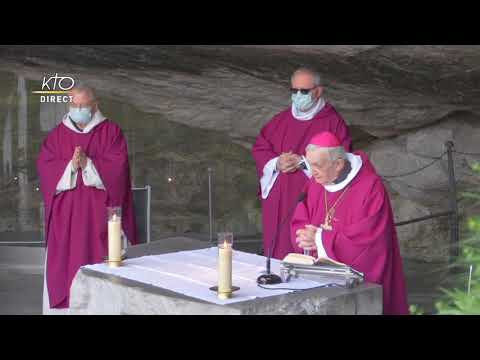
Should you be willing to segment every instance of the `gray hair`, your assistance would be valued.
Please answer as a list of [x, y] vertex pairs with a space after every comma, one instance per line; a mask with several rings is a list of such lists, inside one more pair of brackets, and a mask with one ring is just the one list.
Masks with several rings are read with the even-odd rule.
[[98, 100], [96, 92], [93, 87], [90, 86], [84, 83], [76, 83], [74, 87], [70, 90], [72, 91], [76, 91], [81, 93], [85, 93], [90, 97], [93, 102], [98, 102]]
[[318, 146], [313, 144], [309, 144], [306, 148], [306, 151], [316, 151], [314, 150], [324, 151], [328, 153], [330, 161], [334, 161], [340, 159], [347, 160], [347, 155], [345, 150], [343, 146], [335, 147], [331, 148], [321, 147]]
[[294, 72], [291, 77], [291, 82], [298, 74], [303, 73], [308, 74], [312, 76], [313, 80], [315, 86], [320, 86], [321, 84], [321, 77], [320, 73], [310, 68], [306, 67], [301, 67]]

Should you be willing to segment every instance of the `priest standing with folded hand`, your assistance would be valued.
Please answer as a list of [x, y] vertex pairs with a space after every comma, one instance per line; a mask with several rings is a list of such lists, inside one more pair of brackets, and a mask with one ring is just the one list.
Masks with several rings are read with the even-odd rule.
[[[263, 243], [264, 253], [267, 254], [274, 241], [275, 234], [282, 223], [288, 224], [291, 209], [309, 178], [310, 174], [310, 167], [304, 156], [305, 152], [305, 147], [312, 136], [321, 131], [329, 131], [334, 133], [340, 140], [346, 151], [351, 151], [351, 138], [345, 122], [332, 105], [324, 100], [320, 76], [316, 71], [306, 68], [301, 68], [294, 72], [291, 78], [291, 91], [292, 105], [275, 116], [263, 127], [254, 145], [252, 150], [256, 165], [259, 182], [259, 195], [262, 205], [263, 231]], [[280, 231], [274, 248], [271, 253], [273, 258], [281, 259], [293, 250], [290, 240], [288, 226]]]
[[383, 313], [389, 315], [401, 315], [409, 313], [408, 309], [405, 280], [393, 214], [388, 194], [380, 177], [364, 152], [347, 153], [338, 138], [330, 132], [324, 132], [314, 136], [308, 143], [306, 150], [306, 157], [312, 169], [312, 179], [307, 183], [305, 200], [298, 204], [291, 222], [291, 241], [294, 252], [301, 253], [305, 250], [313, 251], [313, 257], [328, 258], [347, 265], [364, 274], [366, 281], [383, 285]]
[[70, 287], [76, 273], [81, 266], [102, 262], [108, 253], [107, 222], [107, 206], [117, 206], [122, 208], [122, 225], [124, 234], [131, 244], [137, 243], [127, 146], [125, 138], [119, 126], [103, 116], [99, 109], [94, 90], [89, 87], [77, 86], [71, 90], [71, 102], [69, 111], [64, 117], [61, 123], [48, 134], [42, 145], [37, 163], [40, 179], [40, 188], [43, 195], [45, 207], [45, 223], [46, 257], [44, 292], [44, 314], [60, 314], [68, 312]]

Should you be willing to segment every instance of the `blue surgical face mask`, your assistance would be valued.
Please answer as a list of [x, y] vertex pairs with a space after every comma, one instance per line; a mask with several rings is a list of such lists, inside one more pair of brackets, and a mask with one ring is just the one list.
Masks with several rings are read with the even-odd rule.
[[306, 111], [310, 109], [314, 104], [314, 100], [311, 94], [311, 92], [307, 94], [302, 94], [300, 91], [295, 94], [294, 95], [293, 93], [291, 98], [294, 106], [300, 111]]
[[92, 118], [92, 108], [90, 107], [78, 108], [74, 107], [70, 107], [69, 114], [69, 116], [72, 120], [73, 121], [78, 124], [84, 125], [90, 122]]

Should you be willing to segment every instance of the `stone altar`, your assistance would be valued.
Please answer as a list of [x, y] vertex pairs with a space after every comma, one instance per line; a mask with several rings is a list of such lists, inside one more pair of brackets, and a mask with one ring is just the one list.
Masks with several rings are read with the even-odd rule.
[[[374, 284], [363, 284], [352, 290], [334, 287], [328, 288], [316, 288], [280, 294], [273, 293], [267, 297], [259, 297], [221, 305], [186, 295], [168, 288], [164, 288], [147, 283], [133, 280], [113, 273], [106, 273], [95, 267], [81, 267], [74, 280], [71, 289], [70, 309], [69, 314], [74, 315], [190, 315], [336, 315], [378, 315], [382, 313], [382, 287]], [[142, 257], [146, 262], [155, 256]], [[276, 271], [275, 267], [271, 268]]]

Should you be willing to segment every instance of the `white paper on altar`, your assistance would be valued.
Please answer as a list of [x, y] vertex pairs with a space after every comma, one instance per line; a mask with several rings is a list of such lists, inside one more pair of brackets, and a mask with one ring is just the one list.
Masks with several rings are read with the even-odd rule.
[[[208, 288], [217, 285], [218, 247], [213, 248], [142, 257], [124, 260], [122, 268], [111, 268], [104, 264], [87, 265], [82, 268], [89, 269], [108, 274], [112, 274], [124, 278], [166, 289], [205, 301], [222, 305], [289, 293], [298, 290], [304, 290], [324, 286], [326, 283], [303, 279], [293, 279], [288, 283], [272, 286], [268, 288], [282, 287], [290, 290], [278, 289], [263, 289], [257, 286], [256, 280], [259, 274], [265, 270], [265, 257], [238, 251], [233, 252], [233, 285], [241, 288], [233, 293], [232, 299], [222, 300], [218, 299], [217, 294]], [[273, 273], [279, 274], [280, 266], [280, 261], [272, 259], [271, 264], [271, 269]]]

